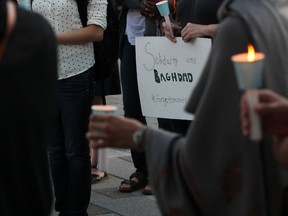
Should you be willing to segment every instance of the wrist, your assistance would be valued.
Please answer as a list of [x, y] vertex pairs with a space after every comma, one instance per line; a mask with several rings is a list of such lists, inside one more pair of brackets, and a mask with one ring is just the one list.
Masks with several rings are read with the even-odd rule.
[[146, 144], [145, 146], [146, 135], [148, 130], [148, 127], [144, 126], [141, 127], [134, 132], [132, 136], [132, 140], [133, 140], [131, 148], [132, 149], [139, 152], [143, 152], [145, 149]]

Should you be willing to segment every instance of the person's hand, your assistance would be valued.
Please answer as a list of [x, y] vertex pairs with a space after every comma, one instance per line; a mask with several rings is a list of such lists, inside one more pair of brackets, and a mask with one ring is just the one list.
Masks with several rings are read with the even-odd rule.
[[[283, 136], [283, 134], [288, 134], [288, 100], [276, 93], [269, 90], [258, 90], [259, 100], [259, 104], [255, 105], [255, 110], [260, 116], [263, 130], [269, 133], [271, 133], [277, 136]], [[249, 111], [247, 99], [247, 92], [242, 95], [240, 109], [241, 107], [241, 124], [243, 135], [248, 136], [250, 132]]]
[[133, 142], [132, 137], [134, 132], [143, 126], [139, 121], [118, 116], [108, 115], [91, 115], [90, 117], [89, 130], [86, 135], [87, 138], [90, 144], [90, 147], [95, 148], [106, 147], [129, 148], [131, 148]]
[[169, 27], [168, 26], [166, 22], [163, 22], [162, 25], [165, 35], [169, 40], [175, 43], [177, 42], [176, 37], [173, 35], [177, 35], [178, 32], [178, 35], [181, 30], [181, 27], [177, 25], [176, 25], [173, 23], [171, 23], [171, 25], [173, 32], [171, 32]]
[[140, 4], [140, 9], [139, 9], [142, 16], [152, 19], [150, 18], [154, 17], [157, 12], [157, 8], [156, 3], [160, 1], [161, 0], [142, 0]]
[[185, 27], [182, 29], [181, 34], [182, 39], [186, 42], [188, 42], [193, 39], [197, 37], [214, 37], [218, 24], [203, 25], [191, 23], [187, 23]]

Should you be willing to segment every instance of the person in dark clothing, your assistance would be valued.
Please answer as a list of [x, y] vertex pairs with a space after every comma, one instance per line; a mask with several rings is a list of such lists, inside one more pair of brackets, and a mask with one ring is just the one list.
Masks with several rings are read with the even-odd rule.
[[[56, 115], [57, 93], [57, 75], [56, 42], [53, 30], [44, 18], [38, 15], [16, 7], [10, 1], [8, 4], [13, 6], [8, 8], [8, 15], [12, 12], [16, 12], [16, 23], [8, 39], [5, 50], [0, 61], [0, 95], [1, 99], [0, 114], [0, 135], [1, 139], [0, 148], [0, 215], [7, 216], [29, 215], [32, 216], [49, 216], [52, 208], [52, 192], [47, 153], [47, 147], [51, 137], [52, 129]], [[6, 6], [6, 0], [0, 0], [0, 43], [3, 43], [3, 39], [6, 29], [6, 17], [7, 13]]]
[[[132, 148], [144, 151], [145, 149], [150, 180], [160, 208], [163, 215], [200, 215], [231, 216], [255, 215], [268, 216], [280, 216], [287, 215], [288, 187], [287, 175], [288, 171], [281, 169], [272, 152], [272, 137], [264, 136], [259, 146], [243, 136], [241, 129], [239, 102], [243, 93], [238, 87], [231, 56], [240, 53], [247, 52], [247, 45], [252, 43], [256, 50], [265, 54], [265, 63], [263, 69], [264, 87], [271, 89], [281, 95], [288, 97], [287, 67], [288, 45], [287, 37], [288, 33], [288, 0], [229, 0], [222, 6], [220, 11], [221, 23], [218, 27], [210, 55], [204, 68], [201, 77], [188, 102], [186, 110], [196, 116], [189, 128], [186, 136], [182, 137], [177, 134], [151, 128], [146, 128], [139, 121], [112, 116], [91, 116], [90, 123], [90, 130], [87, 136], [93, 143], [95, 147], [111, 147]], [[134, 134], [138, 135], [137, 143], [133, 139]], [[95, 130], [102, 132], [96, 134]]]
[[[117, 2], [122, 8], [119, 19], [120, 29], [120, 51], [121, 67], [120, 69], [123, 98], [124, 112], [124, 116], [137, 119], [146, 125], [146, 118], [143, 116], [140, 102], [136, 66], [135, 37], [138, 36], [144, 36], [145, 27], [145, 17], [142, 16], [139, 11], [141, 0], [118, 0]], [[122, 181], [119, 187], [119, 191], [124, 192], [131, 192], [143, 188], [143, 193], [148, 195], [152, 193], [151, 189], [148, 184], [148, 177], [145, 154], [132, 150], [131, 151], [134, 167], [136, 168], [135, 172], [131, 174], [128, 180]]]
[[61, 215], [67, 215], [88, 216], [87, 210], [89, 205], [91, 190], [91, 168], [89, 144], [85, 138], [85, 133], [87, 129], [88, 117], [91, 111], [91, 107], [93, 96], [93, 74], [95, 61], [93, 49], [93, 41], [102, 41], [104, 32], [107, 26], [107, 0], [89, 0], [87, 7], [87, 26], [83, 27], [80, 17], [76, 1], [66, 0], [57, 1], [51, 0], [33, 0], [32, 7], [33, 11], [39, 13], [46, 18], [54, 29], [56, 35], [58, 55], [58, 102], [57, 119], [51, 141], [48, 147], [49, 161], [53, 182], [55, 201], [55, 210]]

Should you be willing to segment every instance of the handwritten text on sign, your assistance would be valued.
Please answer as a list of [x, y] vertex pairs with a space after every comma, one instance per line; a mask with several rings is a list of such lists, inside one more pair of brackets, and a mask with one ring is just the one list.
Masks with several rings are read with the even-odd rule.
[[192, 119], [192, 115], [186, 113], [184, 109], [188, 99], [198, 81], [211, 49], [211, 40], [209, 39], [198, 38], [192, 42], [187, 43], [183, 42], [181, 38], [177, 38], [177, 43], [173, 43], [164, 37], [136, 37], [136, 53], [137, 75], [141, 105], [144, 116], [157, 117], [175, 119]]

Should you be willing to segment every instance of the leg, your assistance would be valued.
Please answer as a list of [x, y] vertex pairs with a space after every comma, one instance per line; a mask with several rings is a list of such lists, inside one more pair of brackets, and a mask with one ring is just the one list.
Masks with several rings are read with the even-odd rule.
[[88, 129], [88, 119], [90, 112], [90, 107], [92, 99], [91, 95], [92, 89], [92, 75], [90, 71], [88, 71], [78, 75], [59, 81], [60, 92], [59, 97], [59, 110], [60, 116], [58, 126], [63, 133], [62, 137], [55, 133], [54, 142], [50, 145], [49, 152], [51, 170], [53, 178], [56, 200], [55, 209], [62, 214], [77, 215], [81, 215], [86, 216], [90, 198], [91, 187], [90, 178], [90, 165], [89, 146], [85, 136]]
[[[139, 95], [137, 78], [136, 65], [135, 46], [130, 45], [126, 36], [124, 43], [122, 52], [121, 65], [121, 70], [120, 70], [123, 95], [124, 114], [126, 118], [127, 117], [133, 118], [138, 120], [145, 124], [146, 124], [146, 119], [142, 114], [142, 110], [141, 108]], [[147, 170], [145, 154], [133, 151], [131, 151], [133, 162], [137, 172], [141, 172], [145, 176], [147, 177]], [[129, 187], [129, 185], [122, 184], [121, 187]]]

